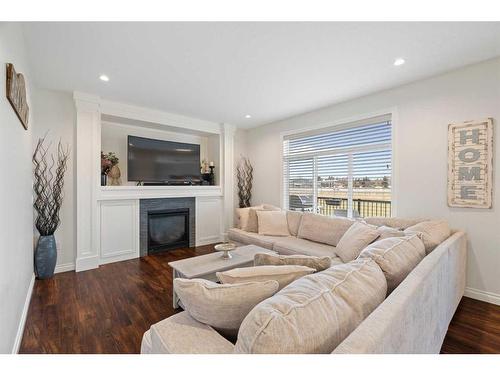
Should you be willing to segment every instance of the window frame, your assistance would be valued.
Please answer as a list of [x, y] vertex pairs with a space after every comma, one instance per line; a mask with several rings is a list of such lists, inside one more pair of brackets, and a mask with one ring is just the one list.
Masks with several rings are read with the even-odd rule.
[[[324, 124], [295, 130], [285, 131], [280, 133], [280, 151], [281, 155], [280, 182], [280, 200], [282, 208], [288, 209], [288, 194], [285, 194], [285, 179], [287, 176], [285, 169], [288, 158], [286, 159], [284, 143], [287, 139], [317, 134], [347, 130], [365, 125], [369, 125], [379, 118], [386, 117], [390, 119], [391, 123], [391, 141], [381, 144], [372, 145], [352, 146], [317, 152], [306, 153], [293, 157], [294, 160], [301, 158], [310, 158], [315, 156], [345, 154], [350, 155], [349, 172], [349, 176], [352, 176], [352, 157], [353, 153], [377, 150], [391, 149], [391, 217], [397, 216], [398, 208], [397, 199], [398, 195], [397, 188], [397, 150], [395, 141], [397, 133], [398, 113], [396, 107], [388, 109], [331, 122], [328, 125]], [[349, 215], [352, 215], [352, 196], [353, 192], [352, 185], [352, 178], [349, 178], [349, 187], [348, 194], [350, 195], [348, 211]], [[317, 188], [313, 188], [314, 202], [315, 210], [317, 206]], [[315, 186], [318, 181], [314, 181]]]

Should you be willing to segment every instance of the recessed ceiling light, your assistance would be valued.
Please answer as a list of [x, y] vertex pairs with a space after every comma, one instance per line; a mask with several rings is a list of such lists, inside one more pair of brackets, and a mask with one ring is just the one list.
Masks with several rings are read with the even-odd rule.
[[401, 58], [397, 58], [396, 60], [395, 58], [394, 65], [395, 66], [400, 66], [404, 64], [405, 63], [405, 59]]
[[250, 119], [252, 116], [248, 114], [246, 115], [245, 116], [246, 119]]
[[105, 82], [108, 82], [109, 81], [109, 77], [108, 76], [103, 74], [104, 75], [100, 75], [99, 78], [101, 80]]

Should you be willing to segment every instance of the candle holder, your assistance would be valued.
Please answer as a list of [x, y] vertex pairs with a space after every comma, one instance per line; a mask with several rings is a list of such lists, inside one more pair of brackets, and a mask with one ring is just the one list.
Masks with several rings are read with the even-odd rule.
[[209, 166], [210, 170], [209, 179], [209, 184], [211, 185], [215, 185], [215, 176], [214, 172], [215, 166]]

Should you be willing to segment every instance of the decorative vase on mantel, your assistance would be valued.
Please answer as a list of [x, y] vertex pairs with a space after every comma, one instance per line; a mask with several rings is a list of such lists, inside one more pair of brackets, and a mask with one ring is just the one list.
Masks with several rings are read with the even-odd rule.
[[52, 277], [54, 273], [57, 260], [57, 250], [55, 238], [53, 234], [51, 235], [40, 236], [35, 250], [35, 273], [38, 279], [46, 279]]

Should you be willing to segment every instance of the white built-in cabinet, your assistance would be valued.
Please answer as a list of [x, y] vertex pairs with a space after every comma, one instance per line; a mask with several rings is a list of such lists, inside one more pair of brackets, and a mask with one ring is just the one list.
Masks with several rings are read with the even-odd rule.
[[[99, 267], [98, 265], [140, 257], [140, 249], [140, 199], [157, 198], [194, 197], [196, 202], [195, 211], [195, 242], [197, 246], [223, 241], [227, 229], [232, 225], [234, 208], [233, 193], [234, 166], [233, 151], [234, 126], [193, 119], [160, 111], [103, 100], [96, 96], [80, 93], [74, 93], [74, 97], [77, 115], [77, 145], [76, 149], [77, 179], [77, 247], [75, 263], [77, 272]], [[166, 129], [170, 132], [177, 132], [191, 135], [196, 134], [206, 138], [206, 152], [215, 163], [218, 172], [216, 176], [216, 186], [161, 187], [157, 186], [138, 187], [134, 186], [100, 186], [101, 127], [103, 122], [120, 122], [135, 126], [144, 126], [155, 131]]]

